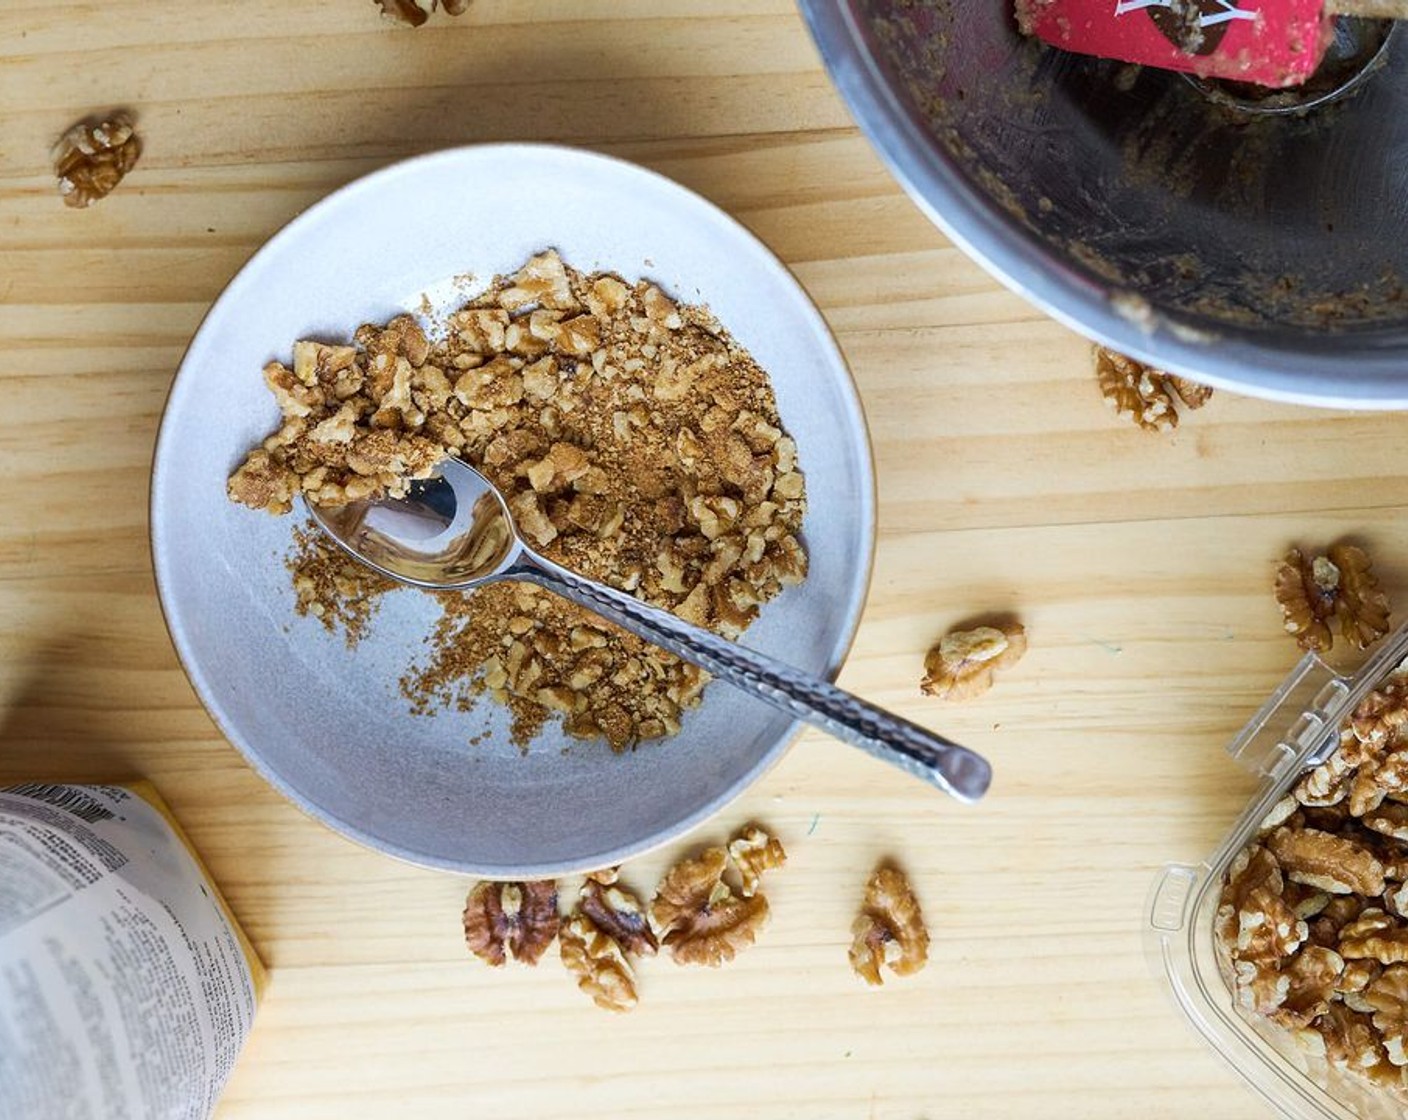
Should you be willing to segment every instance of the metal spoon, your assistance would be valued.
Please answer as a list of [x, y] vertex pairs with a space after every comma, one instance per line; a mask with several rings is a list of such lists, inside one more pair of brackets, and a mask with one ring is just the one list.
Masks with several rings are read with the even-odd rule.
[[432, 477], [414, 484], [407, 498], [361, 501], [334, 508], [308, 506], [314, 519], [344, 551], [393, 580], [434, 591], [465, 590], [499, 580], [524, 580], [569, 599], [742, 690], [811, 723], [967, 803], [978, 800], [990, 786], [992, 768], [981, 756], [925, 729], [887, 713], [826, 682], [693, 625], [611, 587], [585, 579], [534, 553], [519, 535], [502, 495], [480, 472], [453, 457], [443, 462]]

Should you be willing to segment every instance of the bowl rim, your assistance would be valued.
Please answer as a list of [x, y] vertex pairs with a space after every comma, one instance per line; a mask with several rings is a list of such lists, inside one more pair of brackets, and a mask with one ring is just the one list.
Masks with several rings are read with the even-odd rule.
[[877, 539], [877, 487], [873, 444], [856, 381], [838, 339], [801, 280], [765, 242], [721, 206], [669, 177], [633, 161], [572, 145], [540, 142], [505, 141], [457, 145], [393, 161], [335, 188], [293, 216], [260, 244], [209, 305], [182, 354], [165, 395], [151, 457], [148, 491], [148, 540], [160, 614], [182, 670], [207, 716], [259, 777], [306, 816], [362, 846], [416, 867], [499, 880], [561, 877], [626, 862], [682, 838], [744, 794], [784, 757], [804, 729], [803, 721], [793, 720], [738, 778], [670, 826], [629, 844], [555, 863], [474, 864], [417, 852], [373, 833], [311, 801], [278, 774], [224, 715], [186, 637], [185, 628], [169, 608], [168, 555], [161, 538], [170, 530], [157, 502], [164, 476], [165, 449], [173, 422], [170, 407], [181, 386], [191, 358], [219, 314], [238, 297], [264, 258], [275, 253], [326, 206], [349, 195], [370, 190], [424, 166], [474, 155], [489, 158], [527, 152], [612, 166], [615, 171], [633, 175], [706, 211], [756, 250], [759, 261], [795, 290], [802, 315], [811, 321], [820, 342], [832, 352], [839, 391], [863, 472], [857, 516], [862, 550], [840, 614], [844, 620], [821, 676], [833, 681], [852, 650], [872, 583]]
[[860, 127], [908, 195], [943, 233], [997, 280], [1070, 329], [1136, 359], [1207, 384], [1273, 400], [1322, 407], [1388, 410], [1408, 408], [1408, 354], [1362, 350], [1346, 358], [1342, 342], [1353, 335], [1330, 331], [1310, 339], [1277, 342], [1274, 335], [1233, 324], [1195, 327], [1150, 305], [1138, 291], [1113, 286], [1054, 256], [1049, 246], [977, 187], [961, 164], [942, 146], [933, 144], [914, 110], [896, 95], [859, 12], [864, 0], [797, 0], [829, 74]]

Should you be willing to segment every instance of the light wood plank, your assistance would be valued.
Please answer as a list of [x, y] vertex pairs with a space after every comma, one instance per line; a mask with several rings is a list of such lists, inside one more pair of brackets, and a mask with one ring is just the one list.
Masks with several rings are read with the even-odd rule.
[[[240, 5], [18, 0], [0, 9], [0, 637], [0, 778], [153, 779], [170, 800], [273, 972], [255, 1035], [219, 1111], [221, 1119], [452, 1117], [491, 1112], [530, 1117], [855, 1117], [1254, 1118], [1267, 1113], [1184, 1027], [1147, 969], [1139, 934], [1146, 889], [1164, 862], [1202, 859], [1238, 813], [1254, 783], [1225, 756], [1225, 744], [1296, 659], [1268, 591], [1273, 562], [1289, 544], [1357, 535], [1373, 547], [1388, 589], [1408, 606], [1408, 486], [1399, 416], [1304, 411], [1222, 393], [1171, 436], [1148, 436], [1106, 412], [1092, 383], [1088, 345], [999, 287], [928, 224], [852, 127], [789, 0], [477, 0], [467, 16], [411, 32], [382, 23], [369, 0], [251, 0]], [[639, 1012], [611, 1019], [584, 1002], [555, 964], [496, 973], [467, 959], [458, 930], [465, 880], [406, 867], [356, 846], [303, 816], [260, 782], [204, 715], [176, 661], [154, 595], [146, 533], [149, 460], [170, 377], [210, 301], [267, 236], [330, 190], [407, 154], [494, 138], [567, 140], [646, 163], [721, 204], [767, 241], [804, 282], [838, 334], [866, 405], [878, 462], [881, 536], [870, 599], [843, 684], [988, 753], [998, 770], [992, 797], [971, 809], [949, 803], [857, 753], [810, 732], [762, 782], [692, 838], [631, 864], [626, 879], [646, 888], [674, 855], [754, 817], [775, 826], [793, 856], [770, 890], [775, 918], [759, 946], [719, 973], [645, 962]], [[909, 866], [935, 933], [933, 965], [909, 983], [864, 991], [845, 965], [848, 925], [864, 875], [885, 854]], [[123, 102], [139, 111], [148, 150], [127, 184], [91, 212], [65, 211], [48, 176], [47, 145], [76, 115]], [[917, 693], [923, 651], [944, 629], [977, 611], [1018, 611], [1033, 635], [1030, 655], [979, 702], [947, 708]]]

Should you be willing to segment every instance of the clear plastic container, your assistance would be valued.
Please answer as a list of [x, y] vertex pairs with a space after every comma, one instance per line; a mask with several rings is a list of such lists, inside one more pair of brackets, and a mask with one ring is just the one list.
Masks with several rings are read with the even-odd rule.
[[1305, 771], [1327, 758], [1337, 746], [1339, 725], [1370, 689], [1408, 657], [1407, 624], [1390, 635], [1375, 654], [1353, 673], [1339, 673], [1314, 654], [1305, 657], [1232, 742], [1228, 750], [1235, 760], [1264, 779], [1247, 808], [1215, 852], [1199, 865], [1166, 865], [1153, 884], [1146, 911], [1146, 941], [1156, 969], [1166, 978], [1176, 1002], [1194, 1027], [1251, 1088], [1282, 1115], [1299, 1120], [1397, 1120], [1408, 1115], [1407, 1104], [1303, 1051], [1282, 1027], [1243, 1011], [1222, 972], [1214, 943], [1214, 927], [1223, 877], [1232, 860], [1253, 838], [1266, 815]]

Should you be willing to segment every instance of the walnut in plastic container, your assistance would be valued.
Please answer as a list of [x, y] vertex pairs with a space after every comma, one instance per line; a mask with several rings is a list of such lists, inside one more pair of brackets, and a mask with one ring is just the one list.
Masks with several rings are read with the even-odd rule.
[[1309, 653], [1233, 742], [1229, 753], [1264, 777], [1262, 786], [1218, 850], [1201, 865], [1171, 865], [1160, 875], [1150, 896], [1146, 937], [1191, 1023], [1232, 1067], [1285, 1116], [1308, 1119], [1401, 1117], [1408, 1109], [1408, 849], [1408, 710], [1408, 628], [1402, 628], [1357, 672], [1341, 676]]

